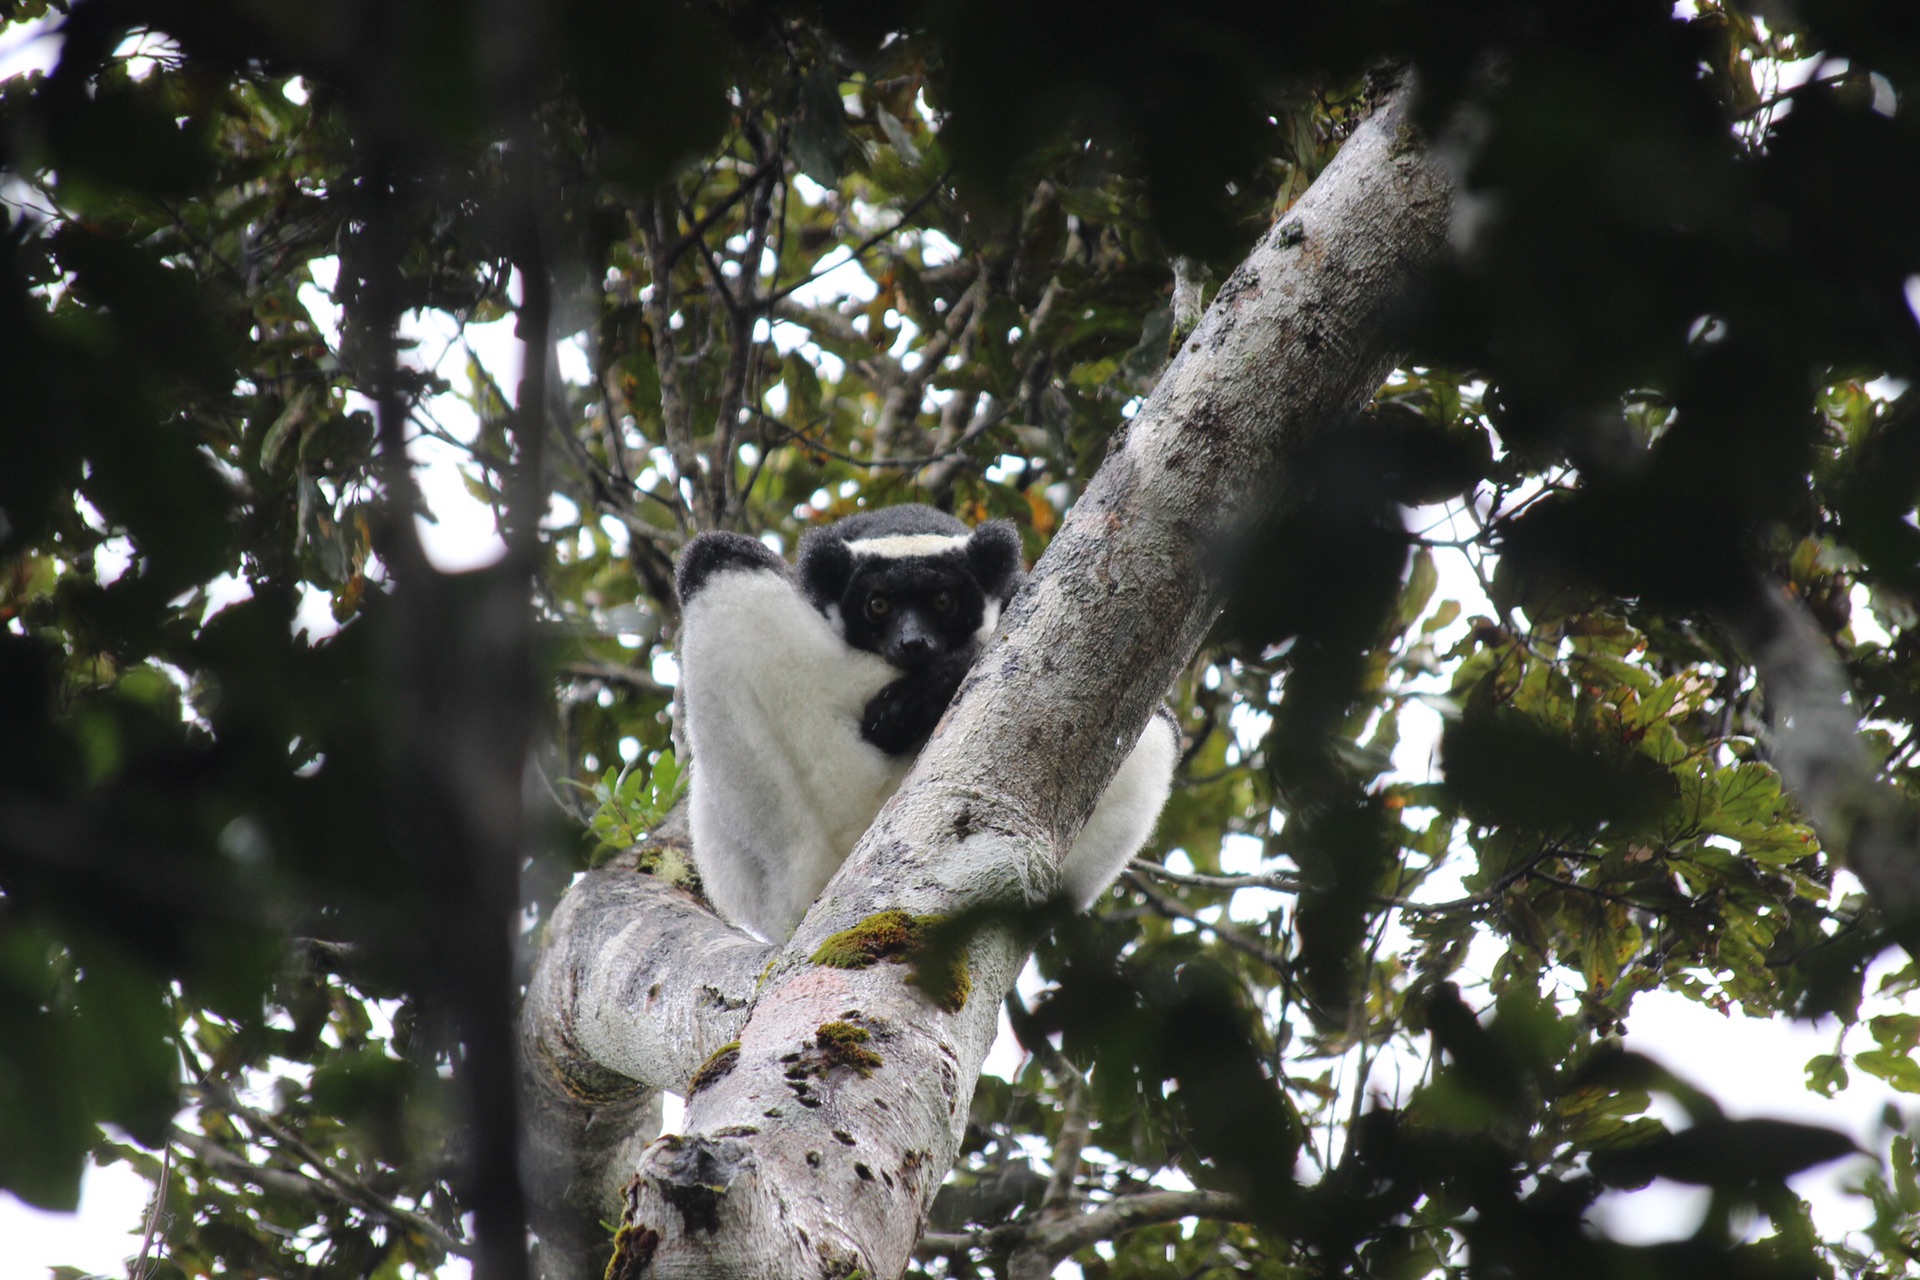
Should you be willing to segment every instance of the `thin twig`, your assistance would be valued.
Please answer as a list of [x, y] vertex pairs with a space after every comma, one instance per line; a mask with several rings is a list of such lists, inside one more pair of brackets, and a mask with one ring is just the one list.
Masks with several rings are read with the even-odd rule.
[[163, 1144], [161, 1167], [156, 1181], [152, 1203], [145, 1226], [139, 1254], [135, 1262], [130, 1269], [131, 1280], [145, 1280], [150, 1273], [148, 1265], [163, 1214], [168, 1185], [172, 1168], [172, 1141]]
[[1238, 1198], [1223, 1192], [1205, 1191], [1152, 1191], [1117, 1199], [1050, 1229], [1037, 1222], [1018, 1222], [967, 1232], [930, 1232], [923, 1236], [915, 1252], [920, 1257], [951, 1257], [978, 1250], [996, 1253], [1011, 1251], [1038, 1240], [1044, 1232], [1046, 1250], [1059, 1261], [1090, 1244], [1114, 1238], [1132, 1229], [1193, 1217], [1229, 1221], [1245, 1221], [1246, 1207]]
[[423, 1236], [448, 1253], [471, 1259], [478, 1257], [475, 1247], [454, 1237], [430, 1219], [363, 1188], [357, 1193], [350, 1193], [331, 1178], [325, 1180], [292, 1170], [262, 1165], [224, 1147], [209, 1138], [176, 1127], [170, 1139], [185, 1147], [215, 1175], [237, 1182], [249, 1183], [280, 1195], [361, 1209]]
[[687, 249], [703, 238], [705, 233], [749, 191], [767, 177], [784, 159], [783, 153], [776, 151], [741, 179], [736, 187], [697, 219], [689, 217], [689, 231], [667, 250], [668, 261], [676, 259]]
[[[1188, 887], [1229, 891], [1260, 889], [1297, 893], [1309, 887], [1298, 875], [1282, 872], [1214, 875], [1178, 872], [1136, 857], [1128, 866], [1128, 876], [1145, 875], [1164, 882]], [[1377, 906], [1419, 915], [1443, 915], [1492, 904], [1498, 901], [1513, 884], [1531, 875], [1540, 875], [1535, 870], [1539, 862], [1565, 852], [1557, 846], [1547, 846], [1503, 876], [1488, 889], [1459, 898], [1436, 903], [1425, 903], [1399, 896], [1374, 894], [1372, 901]], [[1197, 922], [1211, 929], [1215, 927], [1201, 920]]]
[[777, 302], [804, 288], [830, 272], [860, 259], [875, 246], [903, 230], [917, 213], [943, 189], [948, 174], [944, 169], [925, 192], [907, 205], [893, 225], [871, 235], [852, 250], [845, 260], [835, 262], [831, 267], [813, 272], [793, 284], [772, 289], [766, 297], [768, 303]]
[[1284, 977], [1290, 977], [1290, 967], [1286, 959], [1260, 943], [1231, 928], [1205, 919], [1179, 901], [1154, 889], [1145, 876], [1130, 869], [1121, 876], [1129, 886], [1142, 894], [1159, 914], [1167, 918], [1184, 920], [1211, 933], [1221, 942], [1262, 963]]
[[832, 449], [806, 438], [806, 427], [796, 430], [755, 406], [750, 411], [765, 423], [777, 429], [783, 437], [768, 447], [775, 448], [793, 444], [831, 459], [874, 469], [914, 469], [950, 461], [967, 461], [966, 447], [1007, 416], [1005, 410], [984, 419], [977, 419], [947, 453], [911, 458], [865, 458]]
[[1129, 865], [1129, 870], [1150, 875], [1164, 882], [1190, 887], [1235, 891], [1255, 888], [1298, 893], [1305, 887], [1304, 881], [1296, 874], [1281, 872], [1214, 875], [1178, 872], [1143, 859], [1135, 858]]

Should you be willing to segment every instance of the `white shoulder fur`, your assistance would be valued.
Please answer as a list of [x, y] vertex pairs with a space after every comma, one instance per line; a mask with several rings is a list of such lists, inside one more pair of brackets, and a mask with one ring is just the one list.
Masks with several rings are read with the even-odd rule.
[[729, 570], [705, 584], [686, 609], [682, 625], [680, 687], [695, 778], [690, 815], [695, 860], [710, 898], [725, 915], [771, 940], [787, 936], [903, 777], [912, 757], [895, 760], [860, 738], [860, 717], [869, 700], [900, 674], [878, 656], [851, 648], [781, 573]]

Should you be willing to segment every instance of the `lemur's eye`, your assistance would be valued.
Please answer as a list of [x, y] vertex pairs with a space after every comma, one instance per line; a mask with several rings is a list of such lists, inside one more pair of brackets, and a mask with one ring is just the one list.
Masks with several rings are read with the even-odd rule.
[[866, 607], [868, 616], [875, 619], [885, 616], [890, 610], [889, 600], [883, 594], [875, 594], [869, 597]]
[[954, 606], [954, 600], [951, 592], [943, 590], [934, 595], [933, 604], [938, 612], [945, 613], [950, 612]]

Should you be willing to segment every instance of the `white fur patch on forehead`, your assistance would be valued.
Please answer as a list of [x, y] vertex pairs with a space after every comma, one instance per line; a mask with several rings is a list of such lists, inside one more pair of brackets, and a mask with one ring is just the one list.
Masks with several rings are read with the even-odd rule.
[[847, 542], [848, 549], [855, 555], [897, 559], [936, 555], [965, 547], [971, 535], [908, 534], [884, 536]]

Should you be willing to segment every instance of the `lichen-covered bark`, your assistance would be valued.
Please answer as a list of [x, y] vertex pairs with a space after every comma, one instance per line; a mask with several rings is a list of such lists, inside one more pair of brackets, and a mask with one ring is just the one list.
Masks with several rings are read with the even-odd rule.
[[[1017, 909], [1047, 900], [1059, 882], [1058, 861], [1172, 678], [1190, 658], [1220, 606], [1218, 547], [1285, 492], [1288, 462], [1313, 430], [1362, 406], [1392, 365], [1381, 314], [1445, 242], [1450, 193], [1444, 176], [1410, 139], [1403, 94], [1391, 96], [1315, 184], [1229, 280], [1072, 514], [907, 782], [769, 968], [744, 1025], [693, 1053], [663, 1054], [663, 1041], [695, 1034], [698, 1018], [658, 1031], [631, 1031], [640, 1045], [604, 1049], [630, 1065], [666, 1060], [689, 1075], [713, 1049], [737, 1037], [736, 1057], [689, 1100], [685, 1131], [650, 1143], [626, 1192], [626, 1231], [612, 1269], [622, 1275], [778, 1278], [899, 1275], [913, 1252], [929, 1205], [956, 1152], [978, 1070], [1030, 941]], [[964, 987], [927, 981], [938, 958], [889, 953], [862, 967], [829, 963], [891, 911], [922, 921], [913, 933], [938, 948], [939, 921], [970, 922]], [[708, 958], [695, 950], [647, 979], [663, 988], [703, 982]], [[596, 981], [634, 1015], [643, 1010], [632, 989], [645, 967], [620, 961], [632, 979]], [[866, 1033], [849, 1062], [847, 1026]], [[576, 1022], [606, 1029], [607, 1019], [577, 1011]]]
[[622, 1193], [643, 1148], [659, 1131], [661, 1089], [686, 1092], [695, 1076], [738, 1032], [772, 948], [731, 928], [657, 865], [685, 858], [684, 826], [677, 822], [656, 836], [657, 847], [630, 853], [584, 876], [564, 897], [548, 926], [549, 939], [536, 964], [522, 1016], [522, 1090], [527, 1123], [522, 1164], [541, 1248], [541, 1273], [550, 1280], [601, 1275], [614, 1242], [604, 1223], [618, 1220]]

